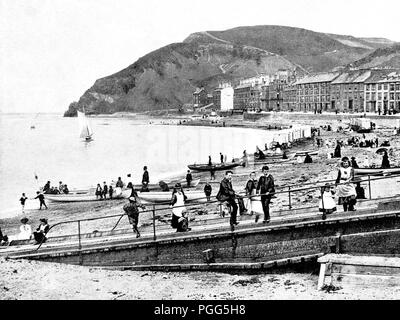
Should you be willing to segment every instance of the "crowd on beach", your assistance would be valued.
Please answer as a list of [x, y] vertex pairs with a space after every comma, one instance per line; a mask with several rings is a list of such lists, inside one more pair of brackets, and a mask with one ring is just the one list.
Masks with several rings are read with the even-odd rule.
[[[342, 148], [346, 146], [357, 148], [382, 148], [376, 151], [383, 156], [380, 168], [390, 168], [389, 155], [390, 151], [385, 148], [390, 146], [389, 140], [385, 140], [379, 144], [378, 138], [373, 136], [367, 138], [365, 134], [358, 136], [354, 135], [347, 139], [324, 140], [320, 138], [320, 128], [312, 130], [313, 145], [320, 149], [324, 147], [330, 149], [334, 147], [333, 153], [328, 150], [327, 157], [341, 159], [337, 173], [335, 185], [326, 185], [321, 188], [321, 195], [319, 205], [319, 210], [322, 214], [322, 219], [326, 219], [327, 215], [337, 211], [337, 205], [343, 205], [343, 211], [356, 211], [357, 199], [365, 199], [365, 192], [359, 180], [355, 180], [355, 171], [359, 166], [355, 157], [342, 157]], [[244, 193], [235, 191], [232, 186], [233, 171], [227, 170], [219, 184], [219, 188], [216, 198], [222, 216], [230, 214], [230, 225], [232, 229], [239, 224], [238, 215], [248, 214], [253, 216], [256, 224], [263, 215], [262, 223], [270, 223], [270, 206], [276, 195], [274, 178], [271, 174], [268, 165], [263, 165], [259, 178], [255, 171], [251, 172], [244, 188]], [[132, 189], [128, 201], [123, 207], [136, 236], [141, 237], [138, 229], [139, 217], [139, 209], [146, 210], [138, 192], [149, 192], [149, 185], [150, 179], [147, 166], [144, 166], [141, 186], [135, 186], [130, 173], [125, 184], [119, 176], [116, 182], [97, 184], [95, 191], [96, 199], [101, 200], [112, 199], [117, 194], [121, 194], [123, 188]], [[188, 212], [186, 205], [188, 198], [180, 182], [174, 184], [169, 205], [172, 212], [171, 219], [171, 226], [178, 232], [190, 231]], [[68, 186], [60, 181], [58, 187], [52, 187], [49, 180], [33, 199], [39, 199], [40, 209], [47, 208], [45, 201], [44, 194], [71, 194]], [[265, 145], [265, 152], [280, 155], [283, 160], [288, 158], [287, 150], [292, 147], [291, 143], [280, 143], [275, 141]], [[211, 197], [212, 191], [211, 180], [215, 180], [215, 165], [209, 155], [208, 163], [211, 176], [210, 181], [206, 181], [203, 191], [207, 202], [212, 202]], [[254, 160], [268, 159], [269, 154], [265, 154], [257, 145]], [[309, 153], [305, 151], [304, 158], [298, 155], [297, 159], [306, 164], [313, 164], [313, 159]], [[192, 172], [187, 169], [186, 180], [186, 188], [190, 188], [193, 180]], [[159, 185], [162, 191], [170, 191], [170, 185], [160, 180]], [[249, 161], [249, 157], [245, 149], [241, 159], [246, 167]], [[24, 192], [20, 200], [23, 214], [27, 198]], [[227, 156], [220, 152], [220, 164], [227, 164]], [[33, 237], [38, 242], [39, 237], [30, 232], [29, 238]], [[16, 238], [25, 238], [28, 231], [24, 234], [21, 230], [21, 235]], [[327, 126], [325, 130], [333, 130]], [[334, 197], [338, 198], [337, 204]]]

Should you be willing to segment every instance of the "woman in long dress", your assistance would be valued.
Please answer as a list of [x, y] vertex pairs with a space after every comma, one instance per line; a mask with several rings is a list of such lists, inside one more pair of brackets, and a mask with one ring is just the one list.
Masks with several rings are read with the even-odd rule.
[[354, 184], [352, 182], [354, 175], [354, 169], [352, 168], [348, 157], [343, 157], [338, 171], [338, 175], [336, 180], [337, 190], [337, 195], [339, 198], [339, 205], [342, 204], [344, 211], [357, 211], [354, 207], [356, 203], [356, 195], [357, 195]]
[[18, 236], [18, 240], [20, 240], [31, 239], [32, 235], [32, 229], [30, 225], [26, 223], [29, 221], [28, 218], [25, 217], [21, 219], [21, 221], [20, 232]]
[[188, 220], [186, 216], [187, 210], [185, 206], [185, 202], [187, 198], [184, 193], [180, 183], [177, 183], [174, 188], [170, 205], [172, 208], [172, 219], [171, 224], [172, 228], [177, 229], [177, 232], [183, 232], [191, 230], [188, 226]]

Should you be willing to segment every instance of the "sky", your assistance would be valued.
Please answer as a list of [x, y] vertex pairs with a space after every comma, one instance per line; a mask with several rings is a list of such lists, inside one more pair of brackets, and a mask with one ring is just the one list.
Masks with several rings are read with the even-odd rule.
[[0, 112], [64, 112], [70, 103], [78, 100], [83, 93], [92, 86], [96, 79], [112, 74], [128, 66], [147, 53], [174, 42], [181, 42], [191, 33], [200, 31], [223, 30], [239, 26], [264, 25], [278, 25], [298, 27], [320, 32], [342, 34], [363, 37], [383, 37], [400, 42], [399, 14], [400, 0], [382, 0], [378, 1], [364, 0], [255, 0], [247, 1], [229, 0], [200, 0], [196, 1], [180, 0], [157, 1], [153, 0], [138, 1], [134, 0], [0, 0]]

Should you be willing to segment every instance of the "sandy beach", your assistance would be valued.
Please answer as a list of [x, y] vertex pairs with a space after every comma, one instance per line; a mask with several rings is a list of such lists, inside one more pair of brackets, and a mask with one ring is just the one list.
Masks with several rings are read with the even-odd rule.
[[[1, 259], [0, 264], [0, 287], [2, 299], [399, 299], [400, 290], [376, 291], [372, 290], [321, 292], [316, 291], [317, 274], [287, 273], [281, 274], [237, 275], [198, 272], [194, 273], [174, 273], [119, 271], [103, 270], [91, 268], [29, 261], [14, 261]], [[338, 164], [340, 159], [328, 159], [327, 154], [333, 151], [333, 147], [319, 148], [319, 156], [314, 156], [312, 165], [293, 161], [280, 165], [268, 165], [278, 188], [289, 185], [307, 183], [336, 178]], [[122, 207], [127, 200], [116, 200], [91, 203], [49, 203], [49, 210], [35, 210], [26, 215], [30, 220], [34, 228], [41, 217], [46, 217], [51, 225], [66, 220], [90, 218], [124, 213]], [[355, 156], [360, 166], [368, 160], [370, 164], [380, 165], [382, 156], [375, 153], [374, 149], [345, 146], [342, 150], [342, 156]], [[400, 152], [400, 136], [393, 136], [393, 130], [383, 128], [366, 136], [377, 137], [382, 143], [384, 139], [390, 141], [392, 152], [390, 157], [392, 166], [399, 166]], [[250, 172], [255, 171], [259, 177], [262, 165], [256, 163], [244, 168], [236, 168], [233, 180], [234, 190], [243, 191]], [[292, 206], [304, 206], [318, 203], [319, 190], [312, 190], [293, 195]], [[327, 131], [321, 128], [321, 137], [325, 143], [349, 139], [349, 132], [335, 132], [338, 122], [332, 119], [331, 124], [335, 131]], [[97, 230], [110, 230], [119, 218], [113, 218], [86, 223], [83, 227], [83, 232]], [[17, 233], [22, 214], [2, 220], [2, 232], [11, 235]], [[272, 220], [276, 211], [287, 208], [288, 203], [286, 197], [277, 197], [272, 206]], [[294, 147], [293, 151], [318, 149], [313, 140], [311, 139]], [[168, 209], [157, 214], [157, 220], [168, 225], [171, 213]], [[69, 224], [57, 230], [63, 234], [76, 233], [76, 224]], [[139, 228], [151, 222], [151, 214], [142, 214], [140, 218]], [[204, 207], [205, 212], [216, 211], [216, 204], [209, 204]], [[195, 173], [194, 177], [201, 177], [203, 181], [209, 179], [209, 174]], [[325, 121], [313, 122], [314, 127], [330, 124]], [[223, 176], [223, 172], [217, 172], [215, 181], [219, 182]], [[128, 227], [128, 219], [122, 219], [119, 226]], [[48, 280], [38, 285], [35, 279], [44, 277]], [[212, 183], [215, 193], [218, 189], [218, 183]], [[202, 183], [198, 188], [204, 188]]]

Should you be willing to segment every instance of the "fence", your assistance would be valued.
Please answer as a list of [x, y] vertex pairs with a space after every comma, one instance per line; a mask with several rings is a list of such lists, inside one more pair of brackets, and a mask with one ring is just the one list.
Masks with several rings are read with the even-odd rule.
[[[321, 188], [327, 185], [332, 186], [343, 184], [346, 183], [334, 184], [335, 180], [324, 180], [324, 181], [304, 183], [300, 185], [307, 187], [296, 188], [296, 185], [285, 186], [280, 188], [281, 190], [275, 192], [274, 194], [276, 197], [280, 195], [287, 195], [287, 199], [289, 204], [289, 210], [293, 208], [293, 203], [292, 198], [295, 193], [313, 190], [321, 190], [321, 196], [322, 194]], [[118, 217], [118, 221], [110, 231], [114, 231], [117, 226], [126, 213], [122, 213], [103, 217], [97, 217], [82, 219], [77, 219], [59, 222], [51, 226], [47, 234], [53, 229], [58, 226], [68, 224], [77, 224], [78, 240], [78, 248], [80, 255], [82, 248], [82, 237], [81, 226], [83, 222], [110, 219]], [[399, 178], [400, 174], [380, 177], [382, 176], [367, 175], [364, 179], [360, 178], [354, 180], [352, 183], [360, 182], [360, 184], [367, 184], [368, 190], [368, 200], [383, 198], [381, 197], [372, 198], [372, 191], [374, 183], [386, 180]], [[156, 212], [164, 210], [169, 207], [169, 202], [158, 203], [158, 208], [156, 208], [156, 204], [152, 204], [150, 210], [145, 210], [141, 211], [141, 214], [146, 213], [152, 213], [153, 241], [157, 241]], [[206, 197], [192, 199], [192, 203], [185, 204], [186, 209], [187, 208], [198, 206], [200, 202], [206, 202], [207, 204], [220, 203], [217, 199], [208, 201]], [[259, 194], [249, 197], [242, 193], [238, 193], [238, 196], [248, 198], [257, 197], [262, 194]], [[43, 243], [42, 241], [38, 246], [36, 250], [40, 249]], [[377, 185], [378, 189], [381, 189], [381, 186]], [[302, 207], [296, 208], [301, 209]]]

